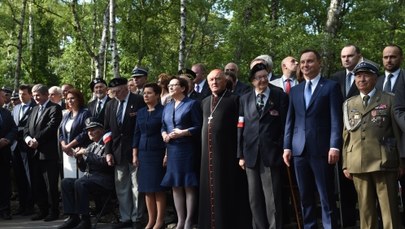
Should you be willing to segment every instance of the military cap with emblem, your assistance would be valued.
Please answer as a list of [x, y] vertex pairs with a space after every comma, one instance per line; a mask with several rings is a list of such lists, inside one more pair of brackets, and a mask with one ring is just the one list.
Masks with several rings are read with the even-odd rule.
[[13, 91], [11, 89], [4, 86], [0, 89], [6, 93], [12, 94]]
[[139, 68], [138, 66], [134, 68], [131, 73], [131, 77], [133, 78], [145, 76], [147, 77], [148, 75], [148, 70], [146, 68], [140, 67]]
[[123, 85], [127, 85], [128, 80], [125, 78], [115, 78], [111, 80], [110, 81], [108, 85], [108, 87], [115, 87]]
[[94, 90], [94, 86], [99, 83], [102, 83], [106, 85], [107, 87], [107, 83], [104, 79], [98, 78], [96, 78], [92, 80], [89, 86], [90, 86], [91, 91], [93, 92]]
[[17, 92], [13, 92], [11, 96], [11, 100], [15, 100], [19, 99], [19, 93]]
[[178, 75], [185, 75], [192, 80], [194, 80], [196, 77], [196, 73], [190, 69], [186, 68], [185, 68], [183, 69], [182, 69], [178, 71]]
[[378, 75], [378, 65], [371, 61], [367, 60], [363, 60], [363, 61], [357, 64], [353, 70], [353, 72], [355, 75], [360, 72], [368, 72], [372, 73], [376, 75]]
[[85, 130], [86, 130], [97, 127], [102, 128], [104, 128], [103, 124], [101, 123], [100, 122], [96, 117], [90, 117], [85, 120]]

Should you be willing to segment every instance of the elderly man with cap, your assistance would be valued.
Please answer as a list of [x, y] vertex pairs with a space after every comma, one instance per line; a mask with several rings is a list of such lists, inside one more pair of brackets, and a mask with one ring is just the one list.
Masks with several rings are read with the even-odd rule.
[[11, 103], [13, 107], [14, 107], [19, 104], [21, 103], [21, 101], [19, 97], [19, 93], [17, 92], [13, 92], [11, 98]]
[[[91, 225], [89, 213], [89, 195], [94, 194], [107, 193], [112, 191], [114, 184], [113, 168], [107, 165], [103, 139], [104, 131], [103, 125], [96, 117], [90, 117], [85, 120], [87, 133], [92, 142], [87, 148], [79, 148], [74, 150], [80, 170], [84, 172], [84, 176], [78, 179], [74, 178], [66, 178], [62, 180], [61, 187], [64, 213], [70, 217], [63, 224], [57, 228], [61, 229], [66, 229], [70, 228], [85, 229], [91, 228]], [[110, 139], [106, 138], [106, 142]]]
[[13, 110], [13, 106], [11, 102], [11, 97], [13, 92], [12, 90], [8, 88], [3, 86], [0, 90], [4, 92], [4, 104], [2, 106], [11, 112]]
[[143, 95], [143, 87], [144, 85], [147, 81], [148, 71], [147, 69], [142, 67], [136, 66], [132, 71], [131, 77], [133, 78], [133, 82], [135, 83], [135, 87], [138, 89], [135, 92], [135, 94]]
[[114, 225], [114, 228], [121, 228], [131, 226], [138, 229], [142, 214], [138, 209], [139, 194], [136, 175], [137, 171], [136, 167], [132, 165], [132, 150], [131, 143], [133, 138], [136, 121], [137, 112], [140, 108], [146, 106], [141, 95], [130, 93], [127, 86], [127, 79], [123, 78], [114, 78], [109, 83], [110, 92], [115, 99], [111, 99], [106, 105], [104, 123], [106, 131], [110, 132], [112, 140], [106, 144], [105, 150], [106, 152], [107, 163], [111, 166], [115, 165], [115, 186], [118, 199], [121, 218], [121, 223]]
[[106, 81], [100, 78], [95, 78], [90, 84], [90, 88], [95, 98], [95, 99], [88, 103], [88, 108], [92, 116], [96, 118], [102, 123], [104, 122], [105, 105], [110, 99], [108, 95], [107, 97], [107, 92], [108, 90]]
[[343, 171], [346, 177], [353, 180], [358, 196], [361, 228], [378, 228], [378, 219], [376, 205], [377, 200], [381, 210], [383, 228], [401, 228], [398, 207], [398, 186], [397, 182], [398, 170], [403, 171], [403, 157], [401, 162], [400, 155], [397, 148], [397, 144], [399, 141], [400, 131], [394, 117], [394, 96], [375, 87], [378, 75], [378, 67], [373, 63], [369, 61], [362, 61], [353, 70], [355, 77], [355, 83], [361, 94], [350, 98], [343, 104], [345, 129], [344, 133], [343, 162]]

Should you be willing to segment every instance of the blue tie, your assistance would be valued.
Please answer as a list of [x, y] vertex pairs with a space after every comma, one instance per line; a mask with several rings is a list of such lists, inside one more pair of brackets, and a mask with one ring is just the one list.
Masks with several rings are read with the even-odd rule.
[[310, 81], [309, 80], [306, 84], [304, 95], [305, 100], [306, 108], [308, 108], [311, 98], [312, 94], [312, 82]]
[[122, 119], [123, 109], [125, 101], [126, 100], [122, 100], [119, 105], [117, 113], [117, 122], [120, 126], [122, 123]]

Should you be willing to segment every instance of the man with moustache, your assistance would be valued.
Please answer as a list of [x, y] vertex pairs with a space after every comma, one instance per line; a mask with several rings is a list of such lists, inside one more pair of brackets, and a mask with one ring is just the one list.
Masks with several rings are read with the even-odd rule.
[[345, 123], [343, 155], [343, 172], [346, 177], [353, 180], [358, 196], [361, 228], [378, 228], [378, 214], [376, 201], [381, 209], [382, 223], [383, 228], [401, 228], [398, 206], [398, 185], [397, 180], [399, 167], [402, 175], [404, 170], [405, 154], [400, 155], [398, 151], [397, 144], [399, 140], [400, 131], [394, 117], [394, 96], [390, 93], [384, 92], [375, 88], [378, 74], [378, 68], [373, 62], [365, 61], [358, 64], [353, 71], [355, 75], [355, 83], [361, 94], [350, 98], [344, 103], [344, 119]]
[[265, 64], [258, 63], [251, 69], [249, 78], [253, 85], [254, 89], [240, 98], [239, 111], [238, 134], [238, 151], [239, 164], [242, 169], [246, 171], [248, 183], [250, 208], [252, 212], [253, 222], [253, 228], [282, 228], [282, 188], [281, 176], [283, 167], [282, 162], [282, 146], [284, 127], [288, 106], [288, 96], [277, 87], [268, 83], [268, 74]]
[[340, 91], [339, 85], [334, 81], [321, 77], [321, 55], [315, 50], [308, 49], [301, 52], [300, 65], [300, 69], [306, 82], [298, 85], [292, 88], [290, 93], [289, 108], [285, 126], [284, 143], [284, 151], [283, 158], [286, 165], [290, 167], [290, 160], [293, 159], [297, 182], [299, 190], [302, 209], [304, 228], [317, 228], [316, 200], [316, 191], [318, 192], [322, 211], [322, 224], [324, 228], [330, 229], [337, 228], [336, 205], [334, 193], [334, 165], [339, 160], [342, 143], [342, 108], [343, 98]]
[[119, 207], [121, 218], [121, 222], [113, 226], [113, 228], [122, 228], [131, 226], [134, 228], [140, 228], [141, 213], [138, 208], [139, 204], [139, 195], [136, 175], [137, 171], [136, 167], [132, 165], [132, 150], [131, 143], [133, 138], [136, 119], [137, 110], [145, 105], [142, 95], [130, 93], [127, 86], [127, 79], [123, 78], [114, 78], [109, 83], [110, 92], [114, 98], [107, 103], [105, 109], [104, 125], [107, 132], [110, 132], [112, 140], [106, 143], [105, 147], [106, 159], [108, 165], [115, 166], [115, 188], [119, 203]]
[[95, 78], [90, 84], [90, 88], [92, 92], [95, 97], [95, 99], [90, 102], [89, 101], [88, 108], [92, 116], [96, 118], [102, 123], [104, 122], [105, 107], [106, 103], [110, 100], [109, 96], [107, 96], [107, 92], [108, 90], [106, 81], [100, 78]]
[[248, 202], [247, 185], [246, 174], [238, 167], [237, 150], [237, 127], [239, 107], [239, 97], [226, 89], [226, 85], [227, 81], [223, 71], [219, 69], [214, 69], [208, 74], [207, 79], [212, 95], [205, 98], [202, 102], [203, 117], [202, 140], [202, 150], [200, 176], [199, 207], [199, 229], [224, 228], [251, 228], [251, 221]]

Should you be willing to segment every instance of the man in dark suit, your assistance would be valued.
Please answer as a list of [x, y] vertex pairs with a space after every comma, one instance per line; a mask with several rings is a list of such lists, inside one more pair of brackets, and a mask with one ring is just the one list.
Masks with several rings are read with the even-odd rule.
[[354, 82], [354, 75], [352, 71], [362, 58], [361, 51], [359, 47], [350, 44], [343, 47], [342, 51], [340, 56], [342, 65], [345, 69], [332, 74], [331, 79], [336, 81], [339, 83], [343, 97], [346, 99], [359, 94], [359, 92]]
[[211, 91], [207, 82], [206, 77], [206, 71], [204, 65], [200, 63], [196, 63], [198, 64], [194, 64], [191, 69], [195, 74], [196, 76], [194, 80], [194, 90], [198, 93], [199, 93], [200, 100], [202, 100], [208, 96], [211, 95]]
[[401, 47], [394, 44], [386, 46], [383, 50], [383, 54], [382, 52], [383, 58], [384, 74], [379, 77], [377, 81], [376, 88], [387, 92], [391, 92], [395, 94], [398, 86], [397, 82], [399, 77], [404, 77], [404, 71], [400, 68], [403, 58], [403, 52]]
[[4, 99], [5, 95], [4, 91], [0, 91], [0, 183], [2, 186], [0, 189], [0, 216], [4, 219], [8, 220], [11, 219], [10, 210], [11, 183], [10, 176], [10, 169], [11, 151], [10, 147], [15, 138], [17, 134], [17, 128], [12, 118], [11, 113], [7, 109], [2, 107], [4, 104]]
[[255, 89], [240, 97], [238, 131], [238, 152], [239, 164], [246, 172], [248, 182], [250, 207], [252, 212], [253, 220], [253, 228], [282, 228], [282, 199], [281, 188], [282, 148], [284, 125], [288, 107], [288, 96], [279, 88], [268, 83], [266, 66], [259, 63], [252, 68], [250, 72], [250, 79]]
[[108, 90], [106, 81], [100, 78], [95, 78], [90, 84], [90, 88], [95, 98], [92, 101], [88, 103], [88, 108], [92, 116], [96, 118], [102, 123], [104, 122], [105, 107], [106, 103], [110, 100], [109, 96], [107, 94], [107, 90]]
[[30, 150], [24, 140], [23, 134], [25, 125], [27, 124], [30, 115], [33, 108], [36, 104], [32, 98], [31, 85], [19, 85], [19, 97], [21, 101], [21, 104], [16, 105], [13, 110], [12, 115], [15, 123], [18, 129], [18, 132], [14, 147], [12, 160], [13, 166], [17, 187], [19, 203], [19, 208], [15, 214], [29, 215], [33, 213], [33, 205], [32, 188], [29, 169], [29, 165], [31, 164], [31, 157], [27, 154]]
[[104, 143], [102, 138], [104, 133], [104, 129], [102, 123], [95, 117], [86, 118], [86, 126], [85, 128], [92, 143], [85, 148], [80, 148], [73, 150], [78, 161], [78, 165], [81, 171], [85, 172], [83, 177], [78, 179], [74, 178], [66, 178], [62, 180], [61, 186], [64, 214], [69, 215], [68, 220], [58, 228], [63, 229], [73, 228], [78, 229], [86, 229], [91, 228], [91, 225], [89, 213], [89, 195], [92, 194], [98, 194], [97, 195], [110, 193], [114, 187], [114, 168], [107, 165], [104, 149]]
[[241, 96], [245, 94], [251, 90], [251, 87], [248, 85], [244, 83], [239, 80], [239, 69], [237, 65], [235, 63], [231, 62], [226, 65], [225, 64], [224, 72], [233, 72], [235, 75], [235, 79], [233, 82], [232, 92], [237, 95]]
[[290, 94], [289, 108], [285, 126], [284, 143], [284, 161], [289, 167], [291, 157], [293, 160], [300, 194], [303, 216], [304, 228], [317, 228], [316, 206], [317, 207], [315, 194], [317, 189], [320, 198], [322, 211], [322, 224], [324, 228], [337, 228], [336, 207], [334, 192], [334, 164], [339, 160], [342, 143], [342, 106], [343, 98], [339, 86], [336, 82], [322, 78], [320, 73], [321, 65], [321, 57], [317, 51], [313, 50], [305, 50], [301, 53], [300, 64], [300, 69], [306, 81], [292, 88]]
[[139, 202], [139, 196], [136, 177], [137, 169], [132, 163], [132, 149], [131, 144], [133, 137], [136, 119], [137, 110], [145, 105], [142, 95], [130, 93], [127, 86], [127, 80], [124, 78], [114, 78], [109, 83], [110, 92], [115, 98], [108, 102], [105, 109], [105, 119], [104, 123], [106, 131], [110, 131], [111, 135], [112, 141], [108, 142], [105, 147], [107, 163], [111, 166], [115, 165], [115, 186], [118, 199], [121, 218], [121, 223], [114, 225], [114, 228], [121, 228], [131, 226], [135, 228], [141, 227], [139, 226], [142, 215], [138, 208]]
[[[353, 70], [362, 58], [361, 52], [360, 48], [354, 45], [350, 44], [343, 47], [340, 57], [342, 65], [345, 69], [337, 72], [332, 75], [331, 79], [336, 81], [339, 83], [343, 97], [346, 99], [356, 95], [359, 95], [359, 91], [354, 82], [354, 77]], [[342, 218], [343, 222], [342, 226], [347, 227], [356, 226], [356, 224], [358, 213], [356, 209], [357, 199], [357, 194], [352, 181], [344, 177], [343, 173], [339, 172], [340, 196]], [[341, 168], [342, 164], [340, 159], [338, 168]]]
[[[395, 72], [399, 71], [399, 75], [396, 83], [395, 90], [395, 114], [397, 122], [401, 129], [401, 140], [399, 143], [400, 153], [402, 153], [402, 157], [405, 157], [405, 97], [405, 74], [403, 69], [399, 69], [403, 60], [403, 52], [401, 47], [395, 46], [399, 52], [394, 56], [389, 56], [383, 57], [384, 67], [386, 71], [391, 70], [389, 71]], [[405, 205], [405, 171], [402, 169], [402, 175], [399, 180], [402, 187], [402, 203], [404, 207]], [[405, 211], [403, 211], [401, 217], [402, 219], [402, 223], [405, 227]], [[392, 68], [394, 66], [393, 62], [399, 62], [400, 63], [395, 63], [396, 67]]]
[[29, 119], [24, 129], [24, 139], [30, 150], [29, 154], [32, 158], [32, 166], [31, 170], [34, 199], [40, 211], [37, 215], [33, 216], [31, 220], [39, 220], [52, 221], [58, 219], [59, 215], [59, 204], [58, 181], [59, 174], [58, 161], [58, 135], [57, 137], [58, 128], [62, 119], [62, 110], [60, 106], [50, 101], [48, 97], [48, 88], [41, 84], [35, 84], [32, 89], [33, 98], [38, 105], [33, 108]]

